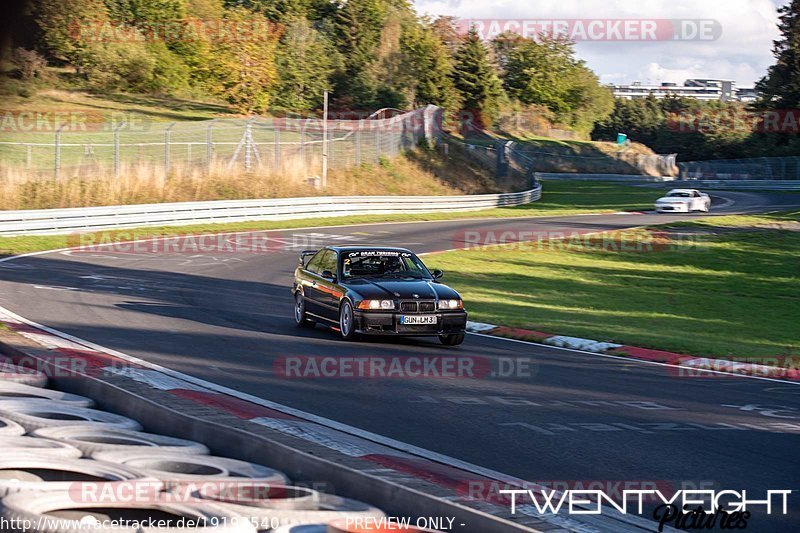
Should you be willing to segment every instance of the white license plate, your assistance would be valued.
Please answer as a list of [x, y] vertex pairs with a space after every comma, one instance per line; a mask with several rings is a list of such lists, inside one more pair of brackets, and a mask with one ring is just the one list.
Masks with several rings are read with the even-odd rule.
[[423, 315], [419, 316], [400, 316], [400, 324], [407, 325], [433, 325], [437, 324], [437, 316], [433, 315]]

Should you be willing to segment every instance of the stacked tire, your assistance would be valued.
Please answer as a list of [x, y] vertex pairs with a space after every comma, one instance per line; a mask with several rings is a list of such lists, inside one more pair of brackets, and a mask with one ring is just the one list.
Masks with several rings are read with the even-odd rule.
[[[303, 532], [339, 533], [351, 530], [334, 528], [341, 520], [354, 519], [379, 524], [385, 513], [367, 504], [291, 485], [289, 478], [280, 471], [254, 463], [210, 455], [210, 450], [202, 443], [145, 432], [137, 420], [96, 409], [92, 399], [47, 388], [47, 375], [17, 365], [0, 355], [0, 517], [6, 525], [2, 533], [76, 533], [81, 531], [127, 533], [183, 532], [204, 533], [249, 533], [276, 531], [295, 532], [298, 525], [307, 525]], [[168, 527], [149, 528], [150, 520]], [[35, 530], [23, 524], [36, 524]]]
[[202, 500], [218, 504], [234, 513], [251, 517], [259, 532], [273, 531], [291, 525], [326, 523], [336, 520], [355, 520], [373, 523], [379, 522], [385, 515], [381, 510], [358, 501], [318, 492], [307, 488], [258, 484], [251, 484], [228, 488], [218, 485], [207, 485], [198, 489], [194, 495]]
[[37, 370], [28, 368], [14, 364], [12, 360], [4, 356], [0, 356], [0, 382], [11, 383], [15, 383], [37, 387], [45, 387], [48, 381], [47, 377], [44, 373]]

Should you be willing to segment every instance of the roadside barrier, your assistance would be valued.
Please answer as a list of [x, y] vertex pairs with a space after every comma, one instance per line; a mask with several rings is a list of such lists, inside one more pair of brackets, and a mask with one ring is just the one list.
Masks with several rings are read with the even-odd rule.
[[[80, 519], [68, 518], [60, 518], [59, 511], [67, 512], [75, 509], [76, 503], [67, 492], [37, 494], [33, 499], [27, 494], [16, 494], [3, 499], [0, 514], [8, 524], [32, 524], [37, 525], [36, 533], [72, 533], [76, 531], [107, 532], [128, 532], [147, 533], [162, 532], [179, 533], [186, 530], [195, 533], [254, 533], [255, 529], [246, 517], [232, 517], [228, 511], [211, 506], [196, 506], [155, 502], [116, 502], [82, 503], [80, 508], [84, 516]], [[167, 517], [177, 522], [183, 520], [185, 525], [170, 528], [142, 526], [137, 528], [106, 526], [99, 520], [93, 520], [90, 513], [95, 508], [98, 516], [116, 515], [126, 519], [147, 523], [146, 516], [154, 516], [157, 523]], [[28, 529], [11, 529], [16, 531], [28, 533]], [[189, 523], [205, 525], [197, 526]]]
[[285, 485], [289, 480], [282, 472], [253, 463], [221, 457], [196, 455], [190, 456], [181, 454], [144, 450], [146, 451], [100, 452], [92, 454], [95, 460], [122, 464], [135, 468], [164, 481], [190, 482], [211, 480], [215, 482], [231, 479], [242, 481], [258, 481], [263, 483]]
[[512, 193], [453, 196], [383, 196], [319, 197], [174, 203], [38, 210], [0, 211], [0, 236], [67, 233], [119, 228], [254, 221], [261, 220], [285, 220], [375, 214], [395, 214], [469, 211], [499, 207], [517, 206], [540, 200], [542, 187], [538, 185], [530, 190]]
[[[14, 476], [9, 478], [0, 478], [0, 497], [19, 492], [34, 491], [38, 493], [50, 491], [73, 491], [78, 484], [89, 479], [94, 483], [101, 482], [117, 482], [144, 481], [147, 477], [140, 471], [123, 465], [106, 463], [84, 459], [69, 459], [33, 452], [14, 454], [4, 452], [0, 458], [0, 470], [15, 471]], [[27, 495], [26, 499], [33, 500], [37, 497]], [[5, 505], [5, 497], [2, 504]], [[73, 506], [77, 503], [73, 500]]]
[[14, 421], [0, 415], [0, 436], [4, 437], [9, 436], [20, 436], [26, 433], [25, 429], [20, 425]]
[[33, 453], [50, 457], [55, 457], [76, 459], [80, 458], [84, 454], [80, 450], [64, 442], [54, 441], [26, 436], [4, 436], [0, 435], [0, 448], [3, 454], [10, 455]]
[[[205, 445], [192, 441], [137, 431], [141, 427], [136, 420], [88, 408], [94, 401], [82, 396], [16, 383], [16, 372], [0, 375], [0, 471], [12, 472], [10, 476], [0, 476], [0, 516], [8, 527], [4, 531], [30, 532], [29, 524], [36, 524], [36, 533], [70, 533], [84, 530], [97, 532], [120, 531], [116, 526], [97, 521], [112, 516], [137, 520], [172, 518], [201, 521], [205, 526], [186, 528], [194, 532], [250, 533], [272, 531], [281, 525], [311, 523], [339, 518], [379, 519], [385, 516], [382, 511], [365, 503], [290, 485], [288, 477], [277, 470], [249, 462], [207, 455], [209, 451]], [[67, 510], [81, 509], [82, 519], [72, 519]], [[142, 527], [136, 531], [146, 532], [164, 530]], [[185, 529], [179, 525], [168, 530], [177, 533]], [[3, 359], [7, 369], [12, 366], [11, 360]]]
[[[243, 498], [237, 502], [231, 497], [221, 499], [207, 488], [203, 488], [196, 494], [201, 498], [220, 503], [224, 507], [239, 515], [250, 516], [258, 526], [259, 531], [271, 531], [276, 528], [296, 524], [305, 524], [326, 523], [338, 519], [345, 519], [372, 522], [378, 521], [386, 516], [381, 510], [362, 502], [327, 494], [318, 494], [314, 497], [298, 501], [265, 498], [257, 500]], [[259, 492], [259, 487], [248, 487], [253, 492]]]
[[94, 407], [94, 401], [85, 397], [73, 394], [36, 387], [6, 380], [0, 379], [0, 402], [8, 400], [27, 400], [31, 399], [48, 400], [63, 403], [77, 407]]
[[124, 429], [141, 429], [140, 424], [136, 421], [126, 417], [97, 410], [44, 400], [37, 400], [8, 400], [0, 402], [0, 415], [18, 423], [29, 433], [44, 427], [73, 425], [78, 424], [89, 424], [96, 427], [114, 427]]
[[14, 364], [10, 360], [0, 356], [0, 382], [10, 382], [37, 387], [45, 387], [48, 381], [47, 376], [42, 372], [32, 369], [20, 367]]
[[188, 455], [205, 455], [210, 452], [205, 445], [193, 441], [129, 430], [76, 425], [77, 426], [50, 427], [38, 429], [32, 433], [33, 436], [63, 442], [82, 451], [85, 456], [92, 457], [98, 453], [111, 452], [161, 453], [170, 452]]

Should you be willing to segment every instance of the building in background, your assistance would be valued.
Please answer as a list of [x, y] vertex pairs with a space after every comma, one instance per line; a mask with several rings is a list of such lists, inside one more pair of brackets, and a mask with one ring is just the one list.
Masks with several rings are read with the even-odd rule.
[[737, 88], [735, 82], [731, 80], [709, 79], [688, 79], [681, 86], [675, 83], [663, 82], [659, 84], [644, 84], [637, 82], [627, 85], [609, 85], [615, 97], [627, 99], [644, 98], [651, 94], [657, 98], [663, 98], [670, 95], [708, 101], [718, 100], [723, 101], [736, 101], [749, 102], [755, 100], [756, 96], [755, 90], [751, 88]]

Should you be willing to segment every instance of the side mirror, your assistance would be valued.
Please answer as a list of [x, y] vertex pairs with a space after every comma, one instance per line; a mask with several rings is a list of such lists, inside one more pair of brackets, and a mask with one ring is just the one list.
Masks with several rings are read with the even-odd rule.
[[442, 270], [436, 269], [432, 271], [433, 278], [436, 280], [440, 279], [443, 277], [444, 273]]
[[321, 274], [322, 278], [333, 280], [335, 283], [335, 275], [329, 270], [324, 270]]

